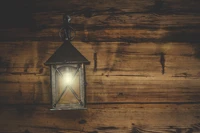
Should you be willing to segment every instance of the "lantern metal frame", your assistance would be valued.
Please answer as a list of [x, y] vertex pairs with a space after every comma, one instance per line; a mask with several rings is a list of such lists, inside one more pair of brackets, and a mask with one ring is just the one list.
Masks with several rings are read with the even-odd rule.
[[[64, 15], [63, 20], [63, 26], [60, 31], [59, 36], [63, 39], [63, 43], [55, 52], [45, 63], [45, 65], [49, 65], [50, 67], [50, 71], [51, 75], [50, 77], [52, 92], [52, 109], [50, 110], [65, 110], [82, 109], [86, 109], [86, 88], [85, 69], [85, 65], [90, 63], [71, 43], [70, 41], [72, 40], [71, 33], [73, 31], [75, 36], [75, 32], [74, 30], [69, 24], [71, 19], [68, 15]], [[63, 73], [67, 73], [66, 69], [67, 70], [70, 71], [74, 71], [71, 81], [73, 81], [71, 84], [64, 84], [62, 80], [60, 79], [64, 79], [65, 83], [66, 81], [63, 76]], [[66, 99], [70, 101], [68, 101], [60, 102], [64, 95], [65, 96], [67, 92], [71, 92], [71, 95], [75, 97], [73, 97], [73, 103], [70, 99]], [[73, 85], [74, 80], [76, 81]], [[69, 75], [67, 78], [69, 79]], [[63, 70], [63, 72], [60, 71]], [[73, 87], [71, 86], [74, 85]]]

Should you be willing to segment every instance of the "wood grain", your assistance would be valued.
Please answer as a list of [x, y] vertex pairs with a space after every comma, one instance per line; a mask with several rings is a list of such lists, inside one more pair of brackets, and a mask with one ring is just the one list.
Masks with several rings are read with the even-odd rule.
[[[200, 1], [196, 0], [113, 0], [106, 1], [104, 0], [36, 0], [20, 0], [16, 1], [10, 0], [3, 0], [0, 6], [0, 13], [1, 17], [0, 26], [0, 117], [0, 133], [86, 133], [200, 133], [200, 127], [200, 48], [199, 44], [200, 26]], [[58, 33], [62, 25], [62, 18], [65, 13], [72, 17], [71, 25], [76, 31], [76, 36], [72, 43], [91, 63], [86, 66], [87, 92], [87, 110], [57, 111], [50, 111], [51, 106], [50, 71], [48, 67], [43, 64], [55, 51], [62, 43]]]
[[[136, 42], [134, 43], [143, 42], [199, 42], [197, 38], [199, 34], [199, 22], [200, 18], [199, 15], [193, 14], [163, 14], [159, 15], [150, 13], [127, 14], [126, 13], [122, 14], [112, 15], [114, 14], [96, 16], [89, 18], [81, 16], [72, 16], [72, 27], [76, 30], [76, 34], [75, 41], [96, 42]], [[19, 28], [1, 29], [1, 41], [18, 41], [31, 40], [36, 41], [40, 40], [47, 41], [59, 41], [61, 40], [58, 35], [59, 31], [62, 26], [62, 19], [63, 13], [38, 13], [34, 15], [35, 26], [35, 30], [29, 29], [32, 27], [23, 28]], [[181, 37], [184, 36], [184, 38]]]
[[[87, 103], [115, 102], [118, 103], [128, 102], [132, 103], [133, 102], [158, 102], [162, 103], [169, 102], [196, 102], [200, 102], [199, 95], [200, 94], [199, 89], [199, 78], [181, 77], [172, 77], [163, 76], [161, 73], [160, 76], [151, 77], [139, 76], [138, 75], [134, 76], [101, 76], [87, 76], [87, 80], [88, 84], [87, 89]], [[39, 76], [35, 77], [34, 75], [29, 75], [29, 79], [26, 75], [17, 76], [13, 75], [11, 76], [4, 76], [1, 83], [1, 90], [0, 88], [1, 103], [4, 104], [27, 103], [25, 104], [36, 103], [50, 103], [51, 95], [49, 77], [47, 76]]]
[[[162, 103], [167, 102], [200, 102], [199, 96], [200, 78], [199, 73], [200, 64], [199, 60], [196, 56], [196, 45], [190, 45], [187, 43], [162, 43], [164, 44], [156, 43], [123, 43], [117, 42], [113, 43], [109, 42], [95, 43], [91, 42], [89, 43], [77, 42], [73, 42], [76, 48], [82, 52], [92, 63], [86, 68], [88, 86], [87, 87], [87, 102], [90, 103], [120, 102], [121, 103], [125, 102], [129, 103], [136, 102], [158, 102]], [[1, 46], [5, 49], [1, 49], [2, 64], [1, 69], [0, 81], [1, 87], [0, 91], [1, 99], [1, 103], [7, 104], [22, 103], [50, 103], [51, 96], [49, 76], [49, 68], [43, 64], [49, 57], [61, 44], [61, 42], [47, 42], [25, 41], [23, 42], [2, 42]], [[165, 59], [165, 75], [162, 74], [162, 67], [160, 63], [161, 52], [165, 53], [164, 57]], [[97, 53], [97, 64], [95, 73], [93, 70], [93, 53]], [[9, 56], [7, 51], [13, 51]]]
[[[160, 132], [165, 133], [176, 132], [187, 132], [196, 133], [200, 132], [199, 119], [199, 111], [200, 107], [199, 104], [189, 104], [181, 105], [167, 104], [163, 105], [147, 104], [135, 104], [137, 105], [128, 104], [124, 105], [118, 104], [111, 105], [101, 104], [99, 105], [88, 105], [88, 110], [68, 111], [50, 111], [48, 106], [30, 106], [26, 105], [6, 106], [0, 108], [2, 121], [0, 121], [1, 132], [12, 132], [16, 133], [25, 132], [47, 132], [52, 133], [56, 132], [85, 133], [100, 133], [109, 132], [122, 133], [120, 132], [129, 133], [133, 133]], [[9, 123], [9, 128], [6, 127], [7, 123]]]

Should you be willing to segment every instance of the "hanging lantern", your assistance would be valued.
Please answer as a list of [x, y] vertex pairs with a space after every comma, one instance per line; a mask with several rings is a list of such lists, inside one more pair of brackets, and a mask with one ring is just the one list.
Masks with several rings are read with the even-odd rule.
[[70, 41], [72, 39], [71, 34], [70, 36], [71, 31], [75, 31], [69, 26], [70, 18], [70, 17], [65, 15], [63, 19], [64, 20], [63, 27], [60, 32], [60, 37], [62, 37], [63, 41], [63, 43], [56, 51], [45, 63], [45, 65], [49, 65], [50, 67], [51, 79], [50, 77], [51, 82], [52, 94], [52, 110], [62, 110], [81, 109], [85, 109], [86, 107], [86, 93], [85, 89], [86, 85], [85, 76], [85, 64], [89, 64], [90, 62], [72, 45]]

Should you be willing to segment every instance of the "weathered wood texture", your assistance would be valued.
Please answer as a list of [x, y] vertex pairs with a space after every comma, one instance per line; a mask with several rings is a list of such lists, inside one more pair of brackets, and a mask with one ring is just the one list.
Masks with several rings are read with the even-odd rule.
[[1, 113], [0, 115], [3, 120], [0, 121], [1, 129], [0, 133], [5, 133], [9, 132], [16, 133], [35, 133], [39, 132], [58, 133], [112, 133], [153, 133], [200, 133], [200, 116], [199, 112], [200, 108], [200, 105], [196, 104], [192, 105], [172, 105], [168, 104], [164, 105], [146, 104], [127, 104], [125, 105], [88, 105], [88, 110], [70, 111], [50, 111], [48, 106], [23, 106], [1, 107]]
[[[93, 62], [86, 68], [88, 86], [87, 87], [87, 96], [88, 102], [166, 102], [200, 102], [199, 96], [200, 78], [200, 63], [198, 58], [195, 58], [195, 51], [192, 46], [176, 43], [170, 44], [140, 43], [136, 44], [132, 43], [127, 44], [123, 43], [102, 43], [98, 44], [97, 59], [97, 66], [96, 71], [94, 71], [93, 52], [93, 43], [74, 43], [87, 58]], [[43, 65], [43, 64], [61, 43], [59, 42], [45, 42], [46, 44], [42, 42], [19, 42], [11, 43], [5, 42], [1, 44], [2, 48], [1, 51], [2, 56], [5, 61], [1, 69], [1, 94], [1, 103], [49, 103], [51, 98], [50, 97], [49, 68]], [[165, 74], [162, 74], [162, 68], [160, 62], [161, 52], [165, 52]], [[13, 53], [7, 54], [7, 53], [10, 49]]]
[[[35, 0], [20, 0], [16, 1], [8, 0], [1, 3], [1, 12], [2, 20], [0, 24], [0, 104], [3, 105], [0, 109], [0, 132], [5, 133], [15, 133], [21, 132], [25, 133], [40, 132], [87, 132], [91, 133], [110, 132], [130, 132], [134, 133], [157, 132], [195, 133], [200, 132], [200, 109], [199, 105], [200, 101], [200, 41], [199, 37], [200, 33], [200, 1], [196, 0], [111, 0], [107, 1], [101, 0]], [[87, 79], [87, 96], [88, 110], [84, 111], [52, 112], [48, 110], [51, 100], [49, 76], [49, 68], [43, 64], [62, 43], [58, 35], [59, 30], [62, 26], [62, 15], [68, 13], [72, 19], [71, 23], [76, 32], [76, 37], [71, 43], [92, 63], [86, 67]]]

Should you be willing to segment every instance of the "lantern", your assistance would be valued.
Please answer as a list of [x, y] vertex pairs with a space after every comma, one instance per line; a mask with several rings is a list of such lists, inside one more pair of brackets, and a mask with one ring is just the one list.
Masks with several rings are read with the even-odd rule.
[[52, 92], [52, 110], [62, 110], [81, 109], [85, 109], [86, 105], [86, 93], [85, 86], [86, 88], [85, 73], [85, 64], [89, 64], [89, 61], [71, 44], [70, 40], [72, 39], [70, 35], [72, 29], [69, 25], [70, 20], [69, 16], [64, 16], [64, 22], [63, 26], [64, 26], [61, 30], [60, 36], [63, 38], [63, 43], [50, 58], [46, 61], [45, 65], [49, 65], [50, 67], [50, 72], [51, 76], [50, 76]]

